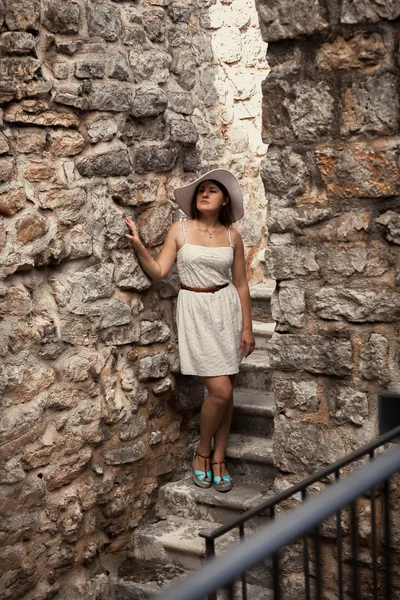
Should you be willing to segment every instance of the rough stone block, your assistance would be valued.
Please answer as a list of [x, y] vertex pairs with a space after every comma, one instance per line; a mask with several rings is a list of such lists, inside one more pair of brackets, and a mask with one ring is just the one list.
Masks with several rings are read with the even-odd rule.
[[318, 252], [317, 261], [321, 269], [321, 273], [327, 282], [335, 280], [343, 281], [343, 277], [349, 277], [353, 275], [362, 275], [365, 277], [378, 277], [382, 275], [390, 269], [392, 265], [387, 249], [384, 245], [374, 242], [370, 245], [352, 244], [347, 244], [343, 247], [327, 245], [320, 248]]
[[377, 381], [381, 384], [387, 383], [389, 380], [388, 364], [389, 346], [387, 338], [380, 334], [372, 333], [368, 341], [362, 349], [360, 353], [360, 373], [362, 378], [371, 381]]
[[273, 443], [274, 463], [277, 468], [289, 473], [300, 473], [303, 477], [305, 473], [312, 474], [331, 463], [346, 455], [346, 447], [341, 432], [332, 428], [328, 429], [320, 425], [304, 422], [296, 422], [279, 414], [274, 421], [274, 434]]
[[74, 286], [75, 294], [78, 293], [83, 302], [91, 302], [98, 299], [110, 297], [114, 292], [113, 275], [115, 265], [105, 264], [103, 266], [97, 267], [91, 267], [81, 272], [77, 276], [77, 280]]
[[358, 426], [362, 426], [368, 417], [369, 413], [369, 407], [368, 396], [365, 392], [345, 383], [330, 380], [327, 384], [327, 388], [326, 392], [330, 414], [337, 424], [349, 423]]
[[176, 142], [180, 142], [186, 145], [195, 145], [199, 137], [199, 135], [195, 126], [191, 121], [183, 119], [174, 118], [170, 120], [169, 124], [170, 126], [170, 136], [171, 140]]
[[1, 34], [0, 39], [0, 49], [1, 53], [13, 55], [13, 54], [18, 55], [30, 54], [34, 50], [35, 46], [35, 40], [34, 36], [30, 33], [23, 32], [19, 31], [20, 32], [8, 32]]
[[324, 31], [328, 27], [328, 23], [324, 8], [320, 0], [302, 0], [298, 1], [294, 4], [288, 0], [257, 0], [256, 5], [259, 17], [261, 30], [264, 40], [268, 42], [295, 38], [301, 35], [310, 35], [315, 33]]
[[23, 244], [30, 242], [44, 235], [48, 228], [45, 220], [38, 215], [33, 214], [29, 214], [22, 217], [17, 221], [16, 226], [17, 236], [17, 241]]
[[262, 83], [263, 97], [263, 119], [264, 123], [263, 136], [263, 141], [267, 143], [289, 143], [295, 141], [308, 141], [319, 140], [321, 136], [334, 136], [335, 124], [334, 112], [335, 102], [335, 93], [329, 84], [323, 81], [291, 82], [286, 79], [270, 76]]
[[7, 192], [0, 194], [0, 204], [6, 207], [10, 214], [13, 215], [23, 208], [27, 205], [27, 199], [25, 193], [22, 189], [14, 189]]
[[143, 291], [151, 286], [151, 281], [145, 274], [141, 268], [134, 254], [133, 249], [129, 248], [128, 249], [115, 252], [114, 251], [112, 259], [115, 264], [115, 272], [114, 276], [116, 285], [123, 290]]
[[4, 115], [4, 121], [19, 124], [34, 124], [42, 126], [78, 127], [80, 123], [78, 116], [69, 111], [63, 110], [57, 110], [49, 109], [49, 104], [45, 102], [40, 102], [32, 100], [25, 100], [25, 101], [10, 104], [7, 108]]
[[279, 413], [288, 409], [294, 409], [308, 413], [312, 413], [318, 410], [320, 403], [317, 392], [317, 382], [315, 379], [298, 376], [294, 379], [291, 375], [290, 379], [284, 376], [278, 374], [274, 374], [273, 379], [273, 386], [276, 406]]
[[107, 69], [109, 77], [120, 81], [124, 81], [129, 79], [130, 75], [130, 70], [128, 62], [124, 55], [119, 53], [110, 59], [108, 63], [108, 69]]
[[44, 19], [43, 23], [46, 28], [53, 33], [74, 34], [79, 32], [80, 16], [80, 10], [79, 5], [75, 2], [60, 2], [50, 1], [48, 4], [44, 14]]
[[7, 2], [5, 17], [6, 26], [11, 30], [18, 30], [20, 31], [33, 30], [37, 31], [39, 27], [40, 9], [40, 0], [12, 0], [12, 2]]
[[14, 167], [14, 162], [12, 159], [6, 158], [0, 158], [0, 183], [8, 182], [12, 180], [13, 179], [15, 174]]
[[316, 258], [316, 248], [293, 246], [269, 246], [265, 252], [265, 259], [271, 277], [275, 279], [292, 279], [297, 277], [319, 275], [319, 267]]
[[88, 128], [88, 134], [89, 138], [92, 143], [97, 143], [103, 141], [108, 141], [112, 139], [116, 134], [118, 130], [118, 126], [116, 121], [114, 119], [100, 118], [91, 123]]
[[57, 216], [58, 219], [64, 224], [69, 224], [75, 222], [81, 215], [81, 209], [86, 203], [86, 193], [84, 189], [78, 188], [74, 188], [72, 189], [66, 189], [52, 190], [48, 193], [39, 194], [39, 204], [41, 208], [53, 210]]
[[67, 459], [47, 467], [44, 477], [48, 491], [52, 491], [69, 483], [75, 479], [84, 471], [90, 460], [92, 453], [92, 449], [88, 448], [84, 448], [78, 453], [72, 456]]
[[354, 69], [369, 70], [380, 65], [384, 60], [386, 51], [383, 38], [380, 33], [364, 31], [356, 33], [346, 38], [339, 36], [331, 43], [327, 42], [321, 46], [317, 53], [316, 62], [318, 68], [329, 71], [335, 69]]
[[69, 75], [69, 66], [67, 62], [63, 61], [59, 61], [59, 62], [54, 63], [52, 67], [52, 71], [55, 78], [59, 80], [64, 80], [68, 79]]
[[122, 447], [108, 450], [103, 453], [103, 459], [106, 464], [113, 465], [126, 464], [136, 462], [145, 456], [147, 452], [145, 444], [141, 441], [131, 446]]
[[129, 60], [134, 77], [135, 82], [151, 81], [155, 83], [164, 83], [169, 79], [172, 60], [171, 55], [163, 50], [160, 49], [148, 51], [150, 50], [139, 49], [141, 50], [132, 50], [129, 54]]
[[135, 97], [132, 103], [131, 112], [131, 116], [138, 118], [156, 116], [164, 111], [167, 106], [168, 100], [167, 94], [158, 86], [150, 84], [144, 84], [137, 88], [136, 91]]
[[137, 173], [156, 172], [160, 172], [169, 171], [173, 169], [177, 160], [179, 151], [178, 147], [174, 145], [162, 144], [153, 144], [149, 145], [140, 145], [135, 152], [135, 169]]
[[141, 214], [138, 218], [138, 225], [141, 237], [146, 245], [152, 247], [163, 243], [168, 230], [172, 224], [173, 218], [173, 208], [171, 204], [167, 203], [161, 203], [152, 208], [149, 209]]
[[0, 59], [0, 78], [2, 85], [7, 82], [13, 83], [16, 86], [18, 82], [24, 82], [32, 80], [41, 65], [40, 61], [32, 57], [9, 57]]
[[268, 216], [268, 231], [271, 233], [292, 232], [300, 234], [308, 233], [304, 229], [310, 225], [314, 225], [322, 221], [326, 222], [332, 214], [331, 208], [301, 207], [297, 209], [291, 208], [279, 208], [272, 206], [269, 211]]
[[261, 162], [260, 170], [267, 200], [281, 207], [293, 203], [294, 198], [305, 193], [307, 189], [310, 176], [308, 168], [302, 157], [289, 149], [272, 146], [269, 149], [265, 157]]
[[378, 291], [366, 289], [354, 289], [342, 287], [337, 288], [331, 287], [325, 287], [315, 294], [314, 299], [314, 310], [321, 318], [331, 320], [338, 320], [345, 319], [351, 322], [396, 322], [400, 317], [400, 294], [389, 289], [385, 291]]
[[142, 15], [142, 22], [143, 28], [146, 33], [148, 37], [151, 41], [159, 43], [165, 41], [165, 10], [158, 8], [153, 9], [144, 11]]
[[168, 8], [168, 14], [171, 19], [174, 23], [180, 22], [187, 23], [189, 22], [191, 13], [192, 12], [191, 7], [186, 5], [182, 3], [182, 4], [177, 3], [175, 4], [171, 4]]
[[111, 6], [112, 5], [90, 3], [88, 13], [88, 26], [89, 34], [94, 37], [98, 36], [109, 42], [117, 41], [120, 36], [122, 27], [119, 8]]
[[170, 69], [176, 76], [178, 82], [182, 88], [189, 91], [193, 89], [196, 83], [196, 60], [192, 49], [182, 48], [174, 48], [172, 51], [172, 64], [170, 64]]
[[306, 309], [305, 302], [305, 292], [297, 285], [284, 281], [279, 284], [279, 288], [275, 290], [272, 296], [271, 301], [272, 317], [277, 323], [289, 325], [295, 327], [301, 327]]
[[344, 376], [350, 373], [353, 367], [352, 358], [352, 346], [350, 341], [343, 339], [329, 338], [316, 335], [304, 335], [278, 334], [274, 333], [268, 346], [271, 368], [287, 371], [294, 371], [303, 370], [315, 373]]
[[130, 163], [128, 151], [124, 149], [116, 149], [104, 153], [86, 157], [77, 161], [76, 166], [81, 175], [87, 177], [95, 177], [93, 176], [105, 177], [127, 175], [132, 171], [132, 167]]
[[85, 140], [79, 132], [75, 131], [52, 131], [47, 134], [47, 142], [49, 145], [49, 151], [56, 156], [72, 156], [81, 152], [85, 146]]
[[146, 381], [154, 379], [160, 379], [166, 376], [168, 372], [169, 368], [169, 364], [167, 355], [164, 352], [144, 357], [139, 360], [139, 368], [138, 377], [140, 381]]
[[365, 81], [360, 80], [351, 82], [350, 86], [345, 89], [343, 95], [343, 107], [341, 131], [342, 135], [366, 133], [385, 135], [393, 134], [398, 130], [397, 107], [398, 103], [397, 82], [396, 77], [388, 72], [384, 74], [370, 77]]
[[336, 241], [343, 242], [352, 242], [365, 240], [370, 229], [372, 216], [370, 211], [355, 211], [353, 212], [346, 212], [341, 215], [307, 228], [306, 233], [307, 237], [314, 240], [332, 242]]
[[55, 100], [59, 103], [74, 106], [83, 110], [93, 110], [117, 112], [124, 112], [130, 109], [134, 95], [134, 90], [131, 84], [112, 82], [110, 81], [105, 83], [98, 83], [90, 84], [90, 90], [87, 95], [82, 93], [82, 85], [59, 85], [55, 93]]
[[16, 129], [13, 133], [15, 141], [17, 151], [25, 154], [36, 152], [42, 152], [46, 147], [46, 131], [36, 128], [26, 127], [21, 129]]
[[381, 0], [344, 0], [341, 6], [340, 22], [344, 24], [356, 24], [367, 21], [376, 23], [381, 19], [394, 20], [400, 16], [400, 7], [397, 0], [385, 0], [385, 2], [381, 2]]
[[359, 197], [382, 198], [395, 195], [398, 191], [399, 168], [397, 164], [397, 153], [394, 148], [388, 147], [385, 143], [372, 141], [367, 143], [357, 142], [351, 144], [320, 147], [316, 153], [317, 163], [324, 183], [329, 196], [345, 198]]
[[146, 345], [155, 343], [159, 343], [167, 341], [170, 337], [170, 330], [167, 324], [162, 321], [157, 320], [155, 321], [140, 321], [140, 334], [139, 345]]
[[397, 212], [389, 210], [380, 215], [375, 221], [375, 222], [384, 227], [385, 231], [385, 236], [388, 241], [396, 244], [400, 244], [400, 214]]
[[104, 60], [96, 59], [91, 60], [89, 58], [77, 61], [75, 67], [75, 77], [79, 79], [90, 79], [103, 78], [105, 74], [105, 64]]

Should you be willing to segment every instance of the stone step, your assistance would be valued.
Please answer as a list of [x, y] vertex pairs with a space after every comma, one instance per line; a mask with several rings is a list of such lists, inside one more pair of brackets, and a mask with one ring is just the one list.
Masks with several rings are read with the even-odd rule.
[[[148, 561], [166, 566], [172, 564], [188, 571], [196, 569], [205, 561], [205, 540], [199, 537], [200, 531], [214, 529], [220, 524], [203, 520], [194, 520], [181, 518], [169, 515], [168, 520], [162, 520], [147, 526], [141, 526], [134, 534], [134, 558], [141, 561]], [[217, 554], [221, 554], [238, 538], [234, 533], [226, 535], [217, 546]]]
[[272, 441], [271, 439], [252, 436], [239, 433], [231, 433], [229, 437], [226, 452], [227, 464], [227, 468], [237, 484], [261, 484], [267, 487], [271, 485], [276, 475], [276, 470], [274, 466]]
[[[170, 516], [168, 520], [158, 521], [150, 525], [139, 527], [134, 534], [134, 554], [130, 561], [132, 573], [135, 574], [137, 560], [142, 563], [146, 560], [151, 566], [158, 565], [166, 570], [167, 575], [171, 574], [171, 567], [191, 571], [199, 568], [205, 562], [205, 540], [199, 537], [199, 532], [216, 528], [219, 524], [201, 520], [195, 520]], [[270, 559], [249, 571], [247, 578], [248, 583], [268, 588], [271, 584], [271, 568]], [[215, 547], [217, 556], [224, 553], [235, 544], [239, 543], [239, 537], [236, 530], [218, 538]], [[129, 567], [125, 569], [125, 578], [130, 576]]]
[[251, 286], [250, 289], [252, 316], [255, 320], [266, 322], [272, 322], [271, 307], [271, 298], [276, 284], [274, 280], [266, 280], [265, 282]]
[[[140, 583], [121, 578], [122, 579], [114, 579], [111, 584], [113, 595], [113, 600], [149, 600], [155, 597], [168, 587], [173, 584], [177, 583], [178, 579], [171, 581], [165, 581], [165, 585], [159, 585], [157, 581], [146, 583]], [[247, 596], [247, 600], [273, 600], [274, 596], [273, 591], [267, 588], [256, 585], [249, 584], [246, 586]], [[234, 598], [240, 600], [243, 598], [241, 585], [238, 581], [234, 593]], [[226, 600], [226, 594], [223, 592], [217, 592], [217, 600]]]
[[238, 387], [254, 389], [261, 391], [270, 391], [272, 386], [271, 376], [272, 372], [269, 362], [268, 353], [264, 350], [255, 350], [252, 354], [241, 362], [239, 374], [237, 376], [235, 384]]
[[165, 519], [171, 514], [184, 518], [206, 520], [214, 524], [229, 522], [241, 513], [260, 504], [270, 495], [269, 489], [271, 485], [270, 481], [262, 485], [242, 485], [239, 480], [228, 494], [216, 491], [214, 487], [203, 489], [195, 485], [191, 478], [178, 481], [167, 483], [160, 488], [156, 507], [157, 516]]
[[266, 349], [269, 341], [271, 337], [275, 330], [276, 322], [265, 322], [261, 321], [253, 320], [252, 325], [254, 335], [257, 349]]
[[232, 422], [232, 431], [267, 437], [273, 432], [273, 420], [276, 413], [274, 394], [270, 392], [264, 393], [260, 393], [255, 390], [234, 388], [234, 410]]

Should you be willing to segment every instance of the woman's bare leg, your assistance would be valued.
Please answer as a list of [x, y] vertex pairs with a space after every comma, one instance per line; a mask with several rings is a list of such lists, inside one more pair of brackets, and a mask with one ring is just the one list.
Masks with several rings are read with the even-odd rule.
[[[233, 398], [233, 389], [232, 390], [232, 394], [223, 416], [214, 436], [214, 444], [213, 461], [224, 461], [227, 443], [231, 427], [234, 403]], [[215, 474], [221, 476], [221, 477], [229, 473], [224, 465], [215, 465], [214, 467]], [[231, 383], [233, 388], [234, 382], [236, 375], [230, 376]]]
[[[197, 450], [203, 456], [211, 456], [211, 444], [216, 432], [220, 425], [227, 411], [228, 417], [230, 411], [229, 406], [232, 400], [232, 383], [229, 376], [219, 376], [217, 377], [203, 377], [202, 380], [208, 391], [208, 395], [205, 399], [201, 408], [200, 423], [200, 439]], [[204, 470], [204, 460], [196, 456], [195, 463], [195, 469]], [[210, 461], [207, 461], [207, 470], [209, 470]]]

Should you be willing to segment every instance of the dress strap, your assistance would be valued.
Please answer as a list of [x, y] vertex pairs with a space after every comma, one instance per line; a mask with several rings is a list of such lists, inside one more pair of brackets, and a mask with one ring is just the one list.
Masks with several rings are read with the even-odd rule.
[[185, 245], [186, 243], [186, 234], [185, 219], [181, 218], [180, 221], [181, 226], [183, 235], [183, 241]]
[[234, 247], [232, 243], [231, 234], [231, 226], [229, 226], [227, 230], [227, 235], [230, 245], [230, 246], [233, 250]]

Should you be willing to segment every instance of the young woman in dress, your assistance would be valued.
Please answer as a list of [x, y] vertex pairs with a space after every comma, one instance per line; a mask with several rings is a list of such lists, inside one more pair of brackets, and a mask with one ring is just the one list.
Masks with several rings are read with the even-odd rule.
[[129, 217], [125, 221], [131, 232], [130, 239], [142, 268], [154, 281], [166, 277], [176, 259], [181, 285], [177, 305], [178, 342], [181, 368], [183, 374], [200, 376], [209, 392], [203, 403], [200, 418], [200, 438], [193, 460], [193, 478], [196, 485], [208, 489], [213, 483], [216, 490], [223, 492], [231, 490], [232, 482], [225, 465], [225, 452], [230, 429], [233, 410], [233, 384], [242, 358], [254, 351], [249, 289], [246, 274], [243, 242], [239, 232], [230, 225], [243, 216], [243, 199], [239, 183], [233, 174], [224, 169], [214, 169], [192, 183], [174, 191], [175, 199], [189, 219], [174, 223], [168, 232], [162, 249], [157, 259], [153, 259], [142, 243], [134, 223]]

